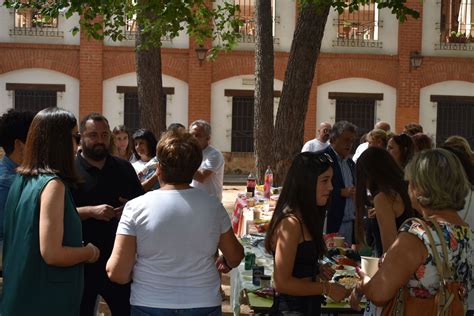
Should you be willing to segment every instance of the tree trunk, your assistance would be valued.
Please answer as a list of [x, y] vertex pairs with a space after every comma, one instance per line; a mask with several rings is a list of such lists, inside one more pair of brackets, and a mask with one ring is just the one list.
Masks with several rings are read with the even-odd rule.
[[304, 125], [308, 104], [309, 95], [313, 81], [317, 59], [319, 54], [325, 26], [331, 5], [322, 3], [318, 5], [310, 4], [301, 6], [301, 11], [296, 25], [287, 67], [279, 106], [276, 119], [274, 136], [273, 141], [273, 150], [277, 164], [274, 173], [274, 181], [278, 184], [282, 185], [287, 172], [295, 155], [300, 152], [303, 144], [304, 129]]
[[[136, 55], [137, 82], [138, 92], [138, 100], [140, 112], [140, 124], [142, 128], [145, 128], [153, 132], [157, 139], [166, 128], [166, 103], [162, 83], [161, 47], [151, 47], [145, 50], [141, 49], [137, 50]], [[138, 30], [136, 43], [137, 47], [145, 39], [143, 34]]]
[[274, 84], [274, 67], [271, 1], [255, 1], [256, 34], [255, 63], [255, 74], [256, 80], [254, 100], [254, 149], [256, 160], [256, 166], [257, 170], [256, 175], [258, 181], [262, 184], [265, 171], [268, 165], [274, 166], [274, 157], [272, 153], [272, 142], [274, 131], [273, 122]]

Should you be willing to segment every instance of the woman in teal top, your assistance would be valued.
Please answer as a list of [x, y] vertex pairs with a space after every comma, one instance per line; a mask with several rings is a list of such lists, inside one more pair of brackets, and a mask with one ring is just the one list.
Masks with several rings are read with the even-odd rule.
[[83, 263], [97, 261], [100, 251], [92, 244], [83, 247], [81, 222], [68, 188], [76, 182], [73, 160], [80, 136], [77, 132], [77, 123], [73, 113], [57, 108], [49, 108], [39, 112], [33, 120], [27, 138], [23, 162], [13, 183], [5, 207], [5, 234], [3, 256], [3, 293], [1, 299], [1, 315], [5, 316], [16, 315], [79, 315], [83, 284]]

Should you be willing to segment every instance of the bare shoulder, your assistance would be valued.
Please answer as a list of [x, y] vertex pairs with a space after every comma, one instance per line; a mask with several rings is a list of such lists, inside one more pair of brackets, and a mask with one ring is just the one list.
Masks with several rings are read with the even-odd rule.
[[295, 239], [299, 240], [300, 239], [301, 231], [301, 224], [299, 219], [294, 215], [290, 215], [282, 219], [278, 225], [277, 229], [276, 231], [278, 235], [285, 235], [289, 238], [291, 239]]
[[385, 203], [390, 203], [390, 204], [395, 202], [399, 196], [397, 193], [393, 192], [380, 192], [374, 196], [374, 202]]
[[58, 178], [55, 178], [51, 180], [44, 186], [43, 193], [51, 194], [64, 192], [65, 190], [65, 186], [62, 180]]
[[424, 260], [428, 254], [426, 247], [422, 240], [420, 240], [418, 236], [408, 232], [400, 232], [396, 240], [390, 248], [392, 254], [399, 255], [403, 258], [404, 257], [411, 257], [418, 258], [421, 264]]

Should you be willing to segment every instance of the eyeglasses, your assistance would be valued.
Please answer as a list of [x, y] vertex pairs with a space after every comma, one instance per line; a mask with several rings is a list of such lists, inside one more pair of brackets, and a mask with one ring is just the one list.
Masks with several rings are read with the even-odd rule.
[[329, 133], [330, 129], [326, 128], [321, 131], [324, 133]]
[[74, 133], [76, 134], [72, 134], [73, 139], [75, 139], [77, 145], [78, 143], [79, 145], [81, 138], [81, 134], [79, 133]]

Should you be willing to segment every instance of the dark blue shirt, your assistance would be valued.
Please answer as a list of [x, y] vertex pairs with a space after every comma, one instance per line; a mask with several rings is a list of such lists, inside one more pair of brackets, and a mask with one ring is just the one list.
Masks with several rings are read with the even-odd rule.
[[4, 213], [5, 205], [7, 198], [9, 190], [11, 186], [16, 175], [17, 164], [10, 159], [5, 155], [0, 161], [0, 241], [3, 241], [4, 237]]

